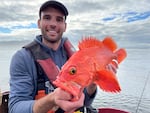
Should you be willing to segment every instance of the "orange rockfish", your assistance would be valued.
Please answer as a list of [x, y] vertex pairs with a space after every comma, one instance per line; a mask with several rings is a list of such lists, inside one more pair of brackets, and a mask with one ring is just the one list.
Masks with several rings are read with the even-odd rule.
[[102, 90], [109, 92], [120, 92], [121, 89], [115, 74], [111, 71], [107, 69], [106, 68], [107, 65], [111, 63], [113, 59], [117, 59], [119, 64], [127, 55], [125, 49], [121, 48], [122, 49], [117, 49], [117, 45], [114, 40], [110, 37], [106, 37], [103, 41], [101, 41], [93, 37], [86, 37], [78, 44], [79, 50], [73, 54], [70, 58], [63, 66], [56, 80], [53, 82], [56, 86], [61, 88], [67, 91], [73, 95], [73, 100], [78, 100], [84, 88], [90, 84], [93, 83], [97, 84]]

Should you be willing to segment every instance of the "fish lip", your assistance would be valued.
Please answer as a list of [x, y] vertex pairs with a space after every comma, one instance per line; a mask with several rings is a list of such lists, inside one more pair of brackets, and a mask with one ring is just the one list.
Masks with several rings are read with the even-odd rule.
[[81, 85], [74, 81], [71, 81], [71, 85], [72, 83], [74, 87], [75, 86], [79, 89], [81, 89]]
[[75, 99], [79, 98], [79, 97], [81, 93], [83, 88], [82, 87], [80, 84], [74, 81], [68, 81], [70, 82], [65, 81], [67, 82], [62, 82], [63, 88], [65, 90], [69, 92], [69, 93], [73, 95], [73, 98], [77, 98]]
[[[69, 85], [68, 89], [72, 88], [70, 89], [72, 90], [76, 90], [79, 94], [82, 88], [82, 86], [76, 82], [74, 81], [69, 81], [71, 82], [65, 84], [67, 84], [68, 87]], [[75, 95], [77, 94], [72, 94]]]
[[72, 81], [70, 82], [71, 88], [71, 90], [69, 89], [70, 87], [68, 87], [68, 90], [70, 90], [70, 92], [72, 95], [73, 96], [72, 101], [78, 100], [80, 97], [83, 90], [82, 86], [78, 83], [74, 81]]
[[80, 83], [79, 83], [75, 81], [69, 81], [57, 79], [57, 80], [53, 82], [55, 86], [56, 85], [58, 87], [59, 87], [64, 90], [71, 94], [73, 98], [72, 100], [78, 100], [81, 95], [81, 94], [83, 90], [82, 84], [81, 86]]

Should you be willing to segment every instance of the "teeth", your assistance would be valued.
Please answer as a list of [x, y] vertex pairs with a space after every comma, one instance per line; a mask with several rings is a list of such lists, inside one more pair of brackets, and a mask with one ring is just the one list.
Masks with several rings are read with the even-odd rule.
[[48, 31], [51, 33], [56, 33], [56, 31]]

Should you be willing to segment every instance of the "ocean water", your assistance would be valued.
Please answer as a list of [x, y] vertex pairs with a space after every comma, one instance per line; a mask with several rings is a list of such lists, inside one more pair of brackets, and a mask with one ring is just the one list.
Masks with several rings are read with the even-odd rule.
[[0, 88], [2, 92], [8, 91], [9, 89], [9, 77], [10, 79], [9, 72], [9, 68], [11, 60], [12, 57], [14, 53], [18, 50], [24, 45], [28, 43], [30, 41], [0, 41]]
[[[120, 65], [118, 70], [117, 75], [122, 91], [119, 93], [109, 93], [105, 92], [98, 88], [98, 92], [95, 101], [94, 99], [93, 107], [98, 108], [102, 108], [106, 107], [113, 108], [121, 109], [127, 111], [131, 113], [150, 113], [150, 40], [147, 38], [143, 39], [137, 39], [131, 38], [133, 39], [123, 38], [125, 39], [117, 40], [117, 42], [121, 48], [122, 47], [126, 48], [128, 55], [125, 61], [123, 61]], [[6, 42], [1, 41], [0, 44], [0, 88], [3, 92], [9, 90], [9, 66], [11, 59], [12, 55], [19, 49], [30, 41], [4, 41]]]

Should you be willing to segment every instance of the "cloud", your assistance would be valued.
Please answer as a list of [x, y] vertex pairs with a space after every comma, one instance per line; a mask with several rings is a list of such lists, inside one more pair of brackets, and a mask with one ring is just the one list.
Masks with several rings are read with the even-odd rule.
[[[69, 15], [67, 19], [67, 30], [64, 35], [70, 38], [73, 42], [77, 41], [82, 38], [82, 36], [88, 35], [93, 35], [97, 37], [103, 38], [105, 36], [109, 35], [114, 37], [118, 40], [120, 40], [126, 37], [131, 37], [133, 40], [133, 37], [141, 37], [143, 34], [143, 37], [149, 37], [148, 29], [150, 28], [150, 11], [149, 6], [150, 8], [149, 0], [136, 1], [134, 0], [123, 0], [119, 1], [109, 0], [88, 0], [84, 1], [78, 0], [61, 0], [67, 7], [69, 11]], [[41, 0], [36, 1], [34, 0], [1, 0], [0, 9], [0, 16], [1, 14], [0, 23], [0, 41], [7, 40], [22, 40], [29, 40], [33, 39], [36, 35], [40, 33], [39, 29], [38, 29], [36, 24], [38, 19], [38, 12], [40, 5], [45, 1]]]
[[148, 12], [128, 12], [121, 14], [123, 13], [118, 14], [120, 13], [116, 14], [114, 14], [108, 17], [103, 18], [102, 20], [106, 22], [115, 20], [115, 19], [119, 18], [125, 21], [130, 22], [143, 20], [148, 19], [150, 18], [150, 11], [146, 11]]
[[28, 1], [20, 0], [22, 1], [12, 0], [1, 0], [0, 9], [1, 9], [0, 12], [1, 17], [0, 20], [2, 22], [13, 22], [11, 21], [15, 22], [22, 21], [27, 20], [25, 21], [29, 20], [29, 21], [33, 19], [35, 19], [35, 18], [37, 14], [33, 11], [36, 10], [36, 4], [30, 1], [30, 2], [27, 0]]

